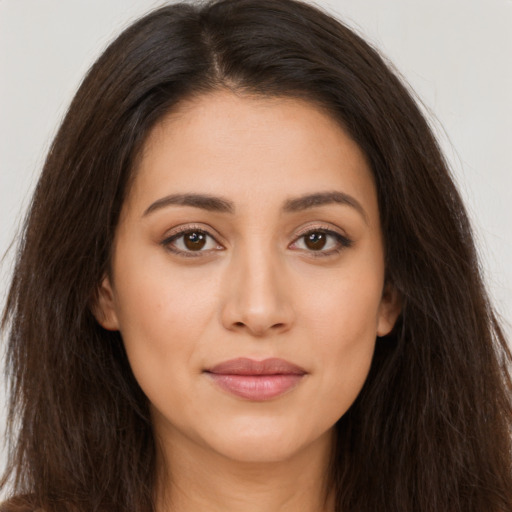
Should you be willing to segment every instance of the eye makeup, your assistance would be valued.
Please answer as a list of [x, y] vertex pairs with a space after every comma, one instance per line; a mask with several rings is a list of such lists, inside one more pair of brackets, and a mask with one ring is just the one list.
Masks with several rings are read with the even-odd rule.
[[[183, 225], [174, 229], [172, 234], [164, 238], [160, 243], [165, 249], [179, 256], [186, 257], [202, 257], [225, 249], [209, 231], [203, 227], [194, 225]], [[353, 241], [346, 236], [330, 228], [323, 226], [309, 226], [295, 235], [293, 242], [288, 245], [288, 249], [303, 252], [314, 257], [328, 257], [337, 254], [353, 245]]]

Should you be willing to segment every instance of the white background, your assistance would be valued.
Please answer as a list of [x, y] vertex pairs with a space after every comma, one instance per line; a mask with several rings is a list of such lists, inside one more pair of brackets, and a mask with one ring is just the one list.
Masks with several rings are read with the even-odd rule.
[[[510, 152], [512, 144], [512, 0], [319, 0], [319, 4], [355, 28], [383, 52], [417, 93], [451, 163], [474, 225], [486, 279], [498, 310], [512, 335], [512, 160]], [[141, 14], [164, 2], [152, 0], [0, 0], [0, 257], [4, 254], [18, 229], [50, 142], [73, 94], [85, 72], [109, 41]], [[5, 296], [12, 258], [8, 255], [0, 269], [0, 307]], [[0, 391], [0, 429], [4, 423], [2, 408], [5, 402], [5, 393]], [[5, 459], [0, 448], [0, 468]]]

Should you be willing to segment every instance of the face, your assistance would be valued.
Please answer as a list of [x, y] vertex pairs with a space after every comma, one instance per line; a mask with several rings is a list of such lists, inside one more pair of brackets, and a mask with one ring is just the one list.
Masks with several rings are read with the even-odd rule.
[[120, 218], [114, 245], [111, 275], [102, 282], [95, 316], [106, 329], [120, 330], [135, 377], [149, 399], [156, 435], [170, 445], [184, 442], [237, 461], [269, 461], [287, 458], [330, 437], [334, 424], [354, 402], [368, 374], [377, 336], [389, 333], [398, 314], [397, 295], [384, 284], [384, 256], [375, 186], [367, 162], [359, 147], [334, 120], [313, 105], [300, 100], [251, 97], [220, 91], [186, 102], [154, 128], [147, 141]]

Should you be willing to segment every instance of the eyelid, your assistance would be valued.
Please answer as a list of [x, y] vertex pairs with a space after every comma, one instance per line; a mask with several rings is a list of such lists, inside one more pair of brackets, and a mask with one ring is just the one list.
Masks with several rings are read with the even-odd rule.
[[297, 238], [313, 231], [322, 231], [335, 233], [341, 236], [346, 236], [342, 229], [328, 222], [319, 221], [316, 223], [309, 223], [306, 225], [301, 227], [296, 231], [295, 235]]
[[[190, 224], [177, 226], [170, 230], [160, 242], [160, 245], [174, 254], [185, 257], [196, 257], [203, 256], [214, 251], [219, 251], [225, 249], [224, 245], [219, 242], [216, 236], [211, 233], [210, 228], [208, 229], [200, 225]], [[173, 247], [172, 243], [184, 235], [191, 232], [196, 232], [201, 233], [212, 239], [218, 247], [211, 249], [194, 251], [188, 250], [184, 250]]]
[[[194, 224], [185, 224], [172, 228], [166, 235], [160, 243], [164, 248], [173, 253], [185, 257], [198, 257], [207, 255], [218, 251], [225, 250], [225, 245], [217, 240], [220, 237], [211, 233], [214, 229], [210, 227], [205, 228], [204, 225]], [[320, 250], [295, 248], [313, 257], [329, 256], [340, 252], [344, 249], [351, 247], [354, 242], [345, 234], [340, 233], [340, 228], [334, 227], [330, 224], [326, 223], [316, 225], [308, 225], [299, 229], [296, 233], [292, 242], [287, 246], [290, 248], [306, 235], [317, 232], [323, 233], [336, 239], [338, 246], [328, 250], [318, 249]], [[204, 250], [185, 250], [175, 247], [172, 243], [184, 235], [192, 232], [196, 232], [201, 233], [212, 239], [217, 247]]]
[[340, 232], [339, 228], [336, 228], [329, 224], [310, 225], [300, 229], [295, 235], [293, 242], [288, 246], [290, 247], [298, 242], [302, 238], [308, 234], [317, 232], [324, 233], [335, 238], [339, 244], [338, 247], [328, 250], [316, 250], [298, 249], [309, 255], [307, 256], [318, 257], [325, 257], [337, 254], [343, 250], [349, 248], [353, 245], [353, 240], [346, 235]]

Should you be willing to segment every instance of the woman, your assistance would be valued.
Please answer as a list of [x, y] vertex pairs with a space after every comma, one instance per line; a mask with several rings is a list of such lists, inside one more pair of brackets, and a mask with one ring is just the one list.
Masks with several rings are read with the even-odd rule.
[[10, 420], [13, 443], [7, 477], [13, 478], [15, 497], [1, 510], [169, 510], [438, 511], [507, 511], [512, 506], [510, 353], [483, 288], [467, 216], [435, 141], [412, 98], [375, 52], [345, 26], [312, 7], [292, 0], [227, 0], [198, 6], [183, 4], [157, 9], [126, 30], [103, 54], [81, 85], [49, 153], [28, 218], [4, 317], [12, 386]]

